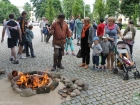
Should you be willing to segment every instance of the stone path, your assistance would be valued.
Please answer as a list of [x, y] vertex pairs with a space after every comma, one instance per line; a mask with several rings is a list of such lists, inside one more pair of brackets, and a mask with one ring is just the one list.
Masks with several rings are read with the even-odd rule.
[[[140, 80], [137, 80], [133, 79], [133, 76], [130, 72], [130, 80], [126, 81], [122, 80], [122, 71], [119, 72], [119, 74], [115, 75], [110, 71], [103, 72], [99, 72], [93, 71], [89, 69], [86, 70], [77, 66], [81, 63], [81, 59], [77, 59], [76, 57], [69, 55], [68, 56], [64, 56], [63, 61], [64, 66], [65, 68], [64, 70], [60, 70], [61, 73], [69, 78], [74, 77], [78, 77], [83, 80], [89, 83], [89, 90], [85, 91], [82, 91], [81, 95], [76, 97], [77, 98], [72, 98], [72, 100], [64, 102], [59, 105], [136, 105], [132, 103], [133, 99], [133, 91], [139, 89], [140, 85]], [[13, 70], [13, 69], [21, 71], [43, 70], [46, 70], [46, 68], [51, 68], [53, 60], [52, 58], [53, 56], [53, 49], [51, 44], [47, 44], [44, 42], [40, 42], [40, 31], [38, 27], [34, 27], [33, 31], [35, 35], [35, 39], [33, 40], [33, 44], [35, 52], [36, 58], [30, 58], [19, 60], [21, 64], [17, 65], [12, 65], [10, 61], [9, 60], [10, 51], [7, 47], [6, 37], [4, 43], [0, 44], [0, 70], [6, 70], [6, 72], [9, 72]], [[139, 66], [140, 60], [140, 55], [139, 57], [140, 48], [139, 50], [140, 44], [139, 45], [140, 37], [140, 31], [137, 31], [136, 41], [134, 49], [134, 60], [137, 64], [137, 68], [140, 69], [140, 64]], [[76, 54], [79, 49], [76, 45], [75, 48], [75, 52]], [[5, 76], [5, 75], [1, 75], [0, 78], [6, 77]], [[2, 27], [1, 26], [0, 29], [0, 33], [2, 29]], [[91, 61], [90, 67], [92, 67], [92, 63]], [[73, 42], [76, 44], [76, 41]]]

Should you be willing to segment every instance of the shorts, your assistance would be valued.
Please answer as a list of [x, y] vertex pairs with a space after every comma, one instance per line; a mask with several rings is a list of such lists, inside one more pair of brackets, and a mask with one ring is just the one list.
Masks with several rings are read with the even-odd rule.
[[19, 42], [20, 47], [21, 46], [24, 46], [25, 42], [25, 35], [23, 35], [22, 38], [22, 42]]
[[7, 40], [8, 46], [8, 48], [15, 48], [13, 47], [17, 46], [17, 39], [8, 38]]

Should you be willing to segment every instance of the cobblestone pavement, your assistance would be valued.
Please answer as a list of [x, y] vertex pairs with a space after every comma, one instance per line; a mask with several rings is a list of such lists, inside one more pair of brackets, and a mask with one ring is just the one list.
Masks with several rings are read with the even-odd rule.
[[[130, 79], [127, 81], [122, 80], [122, 71], [119, 72], [119, 74], [115, 75], [110, 71], [109, 70], [105, 72], [99, 72], [93, 71], [89, 69], [86, 70], [82, 68], [81, 68], [77, 66], [81, 63], [81, 59], [77, 59], [76, 57], [69, 55], [68, 56], [64, 56], [63, 60], [63, 64], [65, 68], [64, 70], [60, 70], [61, 73], [69, 78], [74, 77], [78, 77], [85, 81], [89, 83], [89, 90], [85, 91], [82, 91], [80, 96], [75, 97], [77, 98], [72, 98], [72, 100], [61, 103], [60, 105], [134, 105], [132, 101], [133, 97], [133, 91], [139, 89], [140, 84], [140, 80], [137, 80], [133, 79], [133, 74], [132, 76], [130, 72]], [[0, 70], [6, 70], [6, 72], [8, 72], [14, 69], [22, 71], [42, 70], [46, 70], [46, 68], [50, 68], [52, 65], [53, 59], [53, 49], [51, 44], [46, 44], [45, 42], [41, 42], [40, 39], [40, 31], [38, 27], [34, 27], [33, 31], [35, 35], [35, 39], [33, 40], [33, 44], [35, 52], [36, 58], [30, 58], [19, 60], [21, 64], [17, 65], [13, 65], [9, 60], [10, 51], [7, 47], [6, 37], [4, 44], [0, 44]], [[139, 33], [140, 35], [140, 31], [137, 32], [135, 47], [134, 48], [134, 59], [137, 64], [138, 70], [140, 67], [140, 58], [139, 54], [140, 50], [139, 47], [140, 47], [139, 43], [140, 39]], [[76, 45], [75, 48], [75, 52], [76, 54], [79, 49]], [[1, 75], [0, 78], [2, 78], [6, 75]], [[1, 26], [0, 29], [0, 33], [2, 29], [2, 27]], [[92, 67], [92, 63], [91, 62], [90, 67]], [[76, 44], [76, 40], [74, 43]]]

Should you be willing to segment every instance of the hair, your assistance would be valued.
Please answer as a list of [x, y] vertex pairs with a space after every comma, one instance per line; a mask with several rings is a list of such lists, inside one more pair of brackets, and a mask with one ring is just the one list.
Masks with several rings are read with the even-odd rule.
[[104, 21], [104, 19], [100, 19], [100, 22], [103, 23]]
[[116, 19], [114, 17], [110, 17], [109, 16], [108, 21], [111, 21], [115, 23]]
[[134, 24], [134, 21], [133, 20], [129, 20], [129, 24]]
[[60, 14], [60, 16], [59, 14], [57, 18], [60, 19], [65, 19], [65, 15], [64, 14]]
[[33, 25], [29, 25], [29, 27], [27, 28], [32, 29], [33, 27]]
[[122, 18], [119, 18], [118, 21], [121, 22], [122, 20]]
[[9, 18], [12, 19], [14, 19], [14, 14], [9, 14]]
[[90, 18], [89, 17], [85, 17], [84, 20], [85, 21], [89, 23], [90, 23]]
[[21, 15], [23, 16], [27, 14], [24, 10]]
[[45, 19], [45, 17], [42, 17], [42, 19]]

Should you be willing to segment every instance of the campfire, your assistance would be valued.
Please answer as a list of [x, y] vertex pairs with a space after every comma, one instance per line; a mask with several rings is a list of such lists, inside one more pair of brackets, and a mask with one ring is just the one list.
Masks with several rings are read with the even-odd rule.
[[44, 72], [40, 71], [34, 71], [26, 72], [22, 73], [24, 72], [19, 72], [15, 70], [14, 70], [8, 74], [8, 78], [11, 82], [11, 86], [16, 93], [20, 93], [21, 96], [26, 97], [31, 96], [36, 94], [49, 93], [50, 93], [50, 91], [54, 90], [59, 84], [59, 82], [54, 79], [51, 74], [50, 74], [45, 71]]
[[17, 74], [21, 76], [20, 77], [16, 82], [16, 83], [19, 87], [20, 88], [25, 89], [26, 88], [30, 88], [34, 90], [35, 90], [40, 87], [47, 86], [49, 84], [50, 80], [47, 74], [45, 73], [44, 73], [41, 75], [36, 74], [32, 75], [26, 74], [26, 75], [21, 72], [20, 72]]

